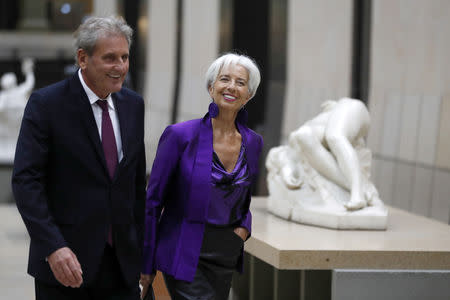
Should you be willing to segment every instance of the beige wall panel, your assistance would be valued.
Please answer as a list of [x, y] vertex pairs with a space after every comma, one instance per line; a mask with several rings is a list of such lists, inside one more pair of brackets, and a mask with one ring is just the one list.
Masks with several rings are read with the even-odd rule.
[[372, 45], [371, 68], [371, 87], [375, 89], [384, 89], [402, 91], [407, 95], [434, 94], [438, 91], [449, 89], [445, 75], [450, 75], [448, 70], [450, 62], [444, 58], [450, 53], [450, 37], [444, 29], [450, 27], [450, 2], [445, 0], [424, 1], [420, 0], [378, 0], [373, 2]]
[[405, 6], [405, 10], [409, 17], [408, 21], [410, 29], [406, 34], [406, 38], [408, 42], [408, 52], [406, 68], [406, 84], [405, 89], [409, 92], [423, 92], [426, 94], [434, 94], [438, 91], [449, 90], [448, 84], [448, 80], [442, 76], [443, 69], [449, 67], [449, 61], [444, 59], [448, 54], [450, 50], [450, 38], [446, 29], [450, 24], [450, 2], [445, 0], [421, 1], [423, 0], [405, 1], [408, 5]]
[[379, 194], [381, 199], [384, 203], [388, 205], [392, 205], [393, 201], [393, 197], [394, 183], [396, 163], [386, 160], [381, 160], [378, 162], [377, 173], [378, 171], [377, 177], [376, 175], [377, 180], [375, 184], [378, 189]]
[[210, 99], [205, 86], [205, 74], [209, 66], [218, 55], [219, 43], [219, 0], [185, 0], [183, 6], [184, 10], [183, 19], [183, 36], [182, 53], [181, 80], [179, 99], [179, 108], [178, 121], [182, 121], [194, 118], [202, 117], [207, 111]]
[[[371, 57], [370, 68], [371, 66], [370, 82], [369, 86], [379, 94], [383, 91], [402, 91], [403, 87], [405, 59], [405, 55], [407, 52], [407, 45], [404, 38], [405, 33], [408, 31], [408, 27], [400, 17], [401, 11], [405, 8], [401, 1], [382, 0], [372, 2], [373, 15], [372, 24]], [[370, 102], [379, 100], [370, 98]]]
[[392, 204], [396, 207], [406, 210], [411, 210], [412, 185], [414, 180], [415, 167], [411, 165], [402, 163], [397, 163], [396, 171], [395, 174], [393, 191]]
[[[432, 1], [410, 0], [382, 0], [373, 2], [373, 26], [371, 60], [371, 97], [375, 94], [381, 94], [382, 90], [415, 97], [422, 95], [427, 95], [423, 107], [427, 111], [422, 111], [420, 118], [421, 122], [420, 134], [429, 136], [418, 145], [417, 154], [418, 162], [434, 164], [434, 152], [436, 139], [428, 138], [436, 135], [436, 129], [434, 125], [436, 121], [436, 99], [430, 99], [442, 95], [449, 87], [445, 75], [450, 64], [447, 58], [450, 48], [450, 35], [441, 33], [450, 25], [450, 2], [438, 0]], [[405, 152], [412, 141], [406, 136], [407, 140], [400, 140], [398, 157], [410, 160], [413, 154], [410, 150]], [[380, 100], [370, 98], [371, 104]], [[405, 109], [417, 110], [416, 106]], [[432, 107], [427, 108], [429, 99]]]
[[[434, 57], [430, 55], [431, 41], [429, 32], [432, 27], [429, 21], [429, 11], [433, 1], [419, 1], [413, 0], [410, 6], [403, 0], [404, 7], [400, 12], [400, 18], [404, 19], [404, 23], [408, 28], [403, 33], [403, 38], [404, 44], [407, 48], [404, 57], [405, 60], [404, 87], [405, 92], [409, 94], [419, 94], [424, 91], [429, 84], [429, 81], [425, 74], [431, 75], [435, 79], [434, 72], [430, 72], [433, 68], [435, 64], [433, 63]], [[420, 40], [420, 47], [418, 44]]]
[[439, 170], [435, 170], [433, 184], [433, 196], [431, 206], [431, 217], [432, 217], [448, 224], [449, 223], [450, 209], [450, 203], [449, 199], [450, 193], [450, 172], [443, 171]]
[[433, 171], [431, 168], [417, 167], [416, 166], [415, 170], [413, 186], [411, 206], [411, 211], [414, 213], [425, 216], [429, 217], [431, 203], [432, 191], [432, 185]]
[[438, 141], [437, 150], [436, 164], [438, 167], [445, 168], [450, 170], [450, 93], [444, 96], [441, 106], [440, 112], [439, 137]]
[[370, 127], [367, 139], [367, 143], [369, 147], [373, 153], [381, 153], [382, 135], [383, 134], [384, 122], [385, 100], [384, 93], [379, 93], [373, 92], [370, 99], [372, 99], [369, 103], [368, 107], [371, 119]]
[[[378, 0], [372, 2], [373, 16], [372, 24], [370, 89], [369, 94], [370, 107], [374, 107], [376, 112], [375, 123], [384, 122], [384, 131], [370, 134], [368, 141], [374, 152], [382, 157], [394, 153], [393, 158], [417, 163], [412, 183], [411, 208], [413, 212], [448, 221], [448, 207], [450, 191], [446, 190], [444, 182], [447, 175], [432, 176], [433, 172], [439, 172], [433, 167], [438, 166], [445, 169], [450, 167], [450, 137], [446, 128], [450, 128], [450, 112], [445, 103], [441, 103], [442, 95], [450, 95], [450, 86], [447, 81], [450, 76], [450, 61], [447, 56], [450, 51], [450, 36], [445, 28], [450, 28], [450, 1], [444, 0], [425, 1], [421, 0]], [[379, 95], [396, 95], [403, 100], [401, 111], [394, 112], [398, 109], [387, 96], [383, 118], [379, 117], [376, 108], [381, 105]], [[406, 185], [408, 181], [402, 174], [408, 173], [400, 166], [396, 172], [396, 184]], [[397, 199], [402, 193], [394, 191], [395, 199], [394, 204], [404, 208], [405, 199]], [[393, 124], [396, 114], [400, 116], [397, 121], [399, 125]], [[387, 183], [383, 183], [382, 190], [386, 190]], [[394, 134], [400, 126], [400, 134]], [[394, 189], [400, 191], [401, 186]]]
[[146, 139], [147, 171], [150, 173], [154, 158], [156, 154], [157, 147], [160, 137], [167, 125], [169, 125], [171, 121], [171, 112], [166, 110], [159, 110], [155, 109], [148, 112], [146, 116], [146, 127], [145, 129]]
[[147, 74], [144, 94], [146, 99], [150, 105], [149, 109], [156, 110], [163, 110], [172, 111], [173, 92], [175, 76], [176, 52], [176, 15], [177, 9], [176, 0], [158, 1], [160, 0], [150, 0], [148, 7], [149, 22], [148, 29], [147, 58]]
[[[303, 89], [288, 89], [285, 100], [285, 105], [282, 122], [283, 122], [281, 131], [282, 137], [282, 143], [284, 143], [290, 132], [296, 129], [305, 122], [310, 114], [308, 109], [305, 108], [310, 108], [309, 104], [310, 99], [307, 99], [304, 94], [309, 94]], [[297, 85], [295, 82], [295, 78], [292, 79], [292, 84]], [[285, 108], [289, 105], [289, 109]]]
[[145, 134], [147, 165], [147, 170], [150, 170], [156, 149], [157, 144], [163, 128], [169, 124], [172, 110], [173, 92], [175, 76], [176, 42], [176, 10], [177, 12], [176, 0], [167, 0], [163, 1], [155, 0], [150, 0], [148, 6], [148, 21], [147, 56], [146, 75], [144, 89], [144, 98], [146, 102], [145, 129]]
[[400, 133], [399, 142], [398, 157], [403, 160], [414, 161], [416, 156], [418, 128], [420, 112], [421, 102], [421, 96], [406, 96], [403, 100], [401, 112], [401, 118]]
[[397, 156], [398, 148], [399, 144], [399, 140], [401, 120], [400, 119], [401, 115], [402, 103], [404, 100], [400, 95], [396, 94], [387, 94], [386, 98], [384, 115], [383, 130], [382, 140], [381, 147], [381, 154], [388, 157], [393, 158]]
[[313, 109], [316, 105], [331, 97], [335, 99], [349, 95], [351, 72], [352, 5], [352, 1], [348, 0], [342, 1], [312, 0], [301, 0], [297, 1], [288, 1], [288, 8], [287, 75], [287, 87], [282, 132], [284, 137], [312, 116], [306, 117], [304, 113]]
[[429, 165], [433, 165], [435, 161], [436, 153], [436, 148], [438, 136], [438, 132], [440, 113], [441, 97], [433, 96], [423, 96], [422, 100], [420, 122], [418, 130], [418, 137], [417, 152], [416, 161], [422, 163]]
[[383, 162], [384, 161], [376, 157], [373, 157], [372, 159], [371, 172], [371, 176], [370, 178], [373, 183], [374, 183], [378, 191], [379, 188], [378, 184], [382, 175], [381, 174], [381, 165]]

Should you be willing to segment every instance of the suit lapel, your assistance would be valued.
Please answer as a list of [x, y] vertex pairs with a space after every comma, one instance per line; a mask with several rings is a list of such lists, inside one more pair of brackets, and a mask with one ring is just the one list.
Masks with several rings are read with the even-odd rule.
[[242, 138], [242, 143], [244, 143], [246, 150], [246, 157], [250, 171], [251, 177], [255, 176], [257, 172], [258, 161], [255, 156], [256, 155], [250, 155], [256, 153], [257, 153], [257, 145], [253, 140], [248, 129], [239, 122], [236, 122], [238, 129], [241, 134]]
[[[119, 164], [119, 167], [123, 166], [126, 161], [129, 151], [129, 121], [130, 111], [129, 113], [130, 108], [119, 93], [113, 93], [112, 97], [117, 113], [119, 121], [120, 132], [121, 136], [122, 144], [123, 157]], [[115, 175], [117, 176], [118, 171]]]
[[192, 179], [190, 189], [190, 197], [191, 201], [188, 207], [188, 215], [191, 221], [203, 222], [205, 218], [210, 199], [209, 193], [204, 193], [209, 189], [211, 180], [212, 155], [213, 147], [213, 136], [211, 120], [208, 113], [200, 122], [198, 132], [196, 138], [197, 146], [197, 150], [194, 162], [194, 168], [192, 171]]
[[94, 148], [99, 160], [103, 164], [105, 173], [108, 174], [107, 168], [100, 137], [98, 132], [98, 128], [95, 120], [91, 105], [78, 77], [78, 73], [79, 72], [75, 73], [70, 82], [70, 86], [72, 97], [74, 104], [73, 106], [76, 114], [80, 116], [81, 122], [85, 128], [88, 137]]

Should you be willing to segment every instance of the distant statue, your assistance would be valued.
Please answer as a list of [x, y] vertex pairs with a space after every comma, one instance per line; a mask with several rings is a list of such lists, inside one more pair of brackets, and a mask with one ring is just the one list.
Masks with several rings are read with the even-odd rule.
[[22, 72], [25, 76], [25, 80], [22, 84], [17, 84], [17, 76], [13, 73], [6, 73], [1, 76], [0, 81], [1, 88], [0, 93], [0, 162], [5, 163], [12, 163], [14, 158], [15, 147], [20, 128], [20, 124], [25, 106], [35, 84], [35, 79], [33, 71], [34, 67], [33, 59], [27, 58], [22, 61]]
[[387, 221], [387, 211], [379, 197], [378, 191], [370, 180], [371, 152], [366, 146], [364, 139], [367, 135], [370, 123], [370, 117], [366, 107], [360, 100], [344, 98], [337, 101], [327, 101], [322, 104], [322, 112], [289, 135], [289, 144], [271, 149], [266, 160], [266, 166], [268, 170], [269, 204], [269, 210], [276, 214], [285, 218], [304, 223], [334, 228], [349, 229], [385, 229]]

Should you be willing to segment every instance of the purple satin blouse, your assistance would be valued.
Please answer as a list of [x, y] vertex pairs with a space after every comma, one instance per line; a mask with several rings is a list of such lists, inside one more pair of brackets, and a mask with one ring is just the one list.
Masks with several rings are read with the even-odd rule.
[[236, 165], [231, 173], [227, 172], [216, 153], [213, 151], [212, 176], [210, 195], [210, 203], [207, 216], [207, 222], [214, 225], [225, 226], [236, 224], [241, 221], [245, 213], [245, 202], [247, 195], [250, 191], [250, 186], [251, 182], [249, 176], [249, 172], [245, 155], [245, 147], [242, 145]]

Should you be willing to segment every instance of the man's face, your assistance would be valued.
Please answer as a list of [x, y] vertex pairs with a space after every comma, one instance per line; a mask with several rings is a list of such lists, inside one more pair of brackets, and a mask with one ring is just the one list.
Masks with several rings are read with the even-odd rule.
[[114, 35], [112, 36], [102, 37], [98, 39], [91, 57], [89, 56], [85, 50], [79, 49], [77, 53], [79, 63], [82, 73], [83, 78], [89, 88], [100, 98], [104, 99], [111, 93], [119, 91], [121, 88], [124, 80], [129, 68], [129, 46], [126, 38], [120, 35]]

